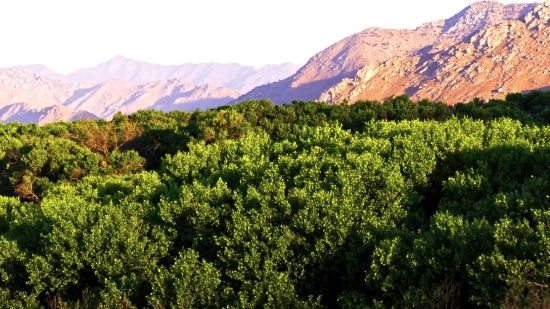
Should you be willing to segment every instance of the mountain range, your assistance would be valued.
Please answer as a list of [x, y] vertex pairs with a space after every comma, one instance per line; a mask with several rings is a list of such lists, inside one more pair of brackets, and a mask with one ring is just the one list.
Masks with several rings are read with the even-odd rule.
[[156, 109], [167, 111], [178, 109], [188, 110], [197, 109], [205, 109], [225, 104], [237, 98], [240, 94], [261, 84], [277, 81], [294, 73], [298, 67], [290, 62], [279, 65], [268, 65], [260, 69], [236, 64], [221, 64], [217, 63], [176, 65], [170, 66], [154, 64], [117, 56], [94, 67], [81, 69], [66, 75], [58, 73], [41, 64], [30, 65], [0, 69], [0, 122], [45, 123], [60, 120], [70, 121], [78, 119], [95, 118], [110, 119], [116, 112], [131, 113], [141, 109]]
[[92, 113], [80, 110], [74, 111], [66, 107], [60, 105], [56, 105], [42, 108], [37, 108], [25, 103], [14, 103], [16, 104], [7, 105], [0, 109], [0, 122], [5, 122], [36, 123], [40, 125], [43, 125], [47, 123], [59, 121], [66, 121], [70, 122], [82, 119], [100, 119]]
[[[56, 106], [55, 113], [48, 117], [42, 118], [51, 121], [81, 118], [102, 118], [109, 119], [119, 111], [128, 114], [135, 112], [141, 109], [157, 109], [167, 111], [178, 109], [189, 110], [199, 108], [204, 109], [222, 105], [238, 97], [240, 92], [233, 89], [205, 84], [197, 84], [182, 78], [177, 78], [140, 84], [119, 80], [111, 80], [98, 84], [88, 82], [78, 83], [66, 83], [58, 79], [49, 78], [30, 71], [15, 67], [0, 70], [0, 122], [7, 122], [15, 120], [25, 123], [32, 122], [40, 118], [38, 114], [52, 111], [48, 107]], [[60, 118], [52, 117], [59, 114]]]
[[68, 75], [59, 74], [42, 65], [34, 65], [0, 69], [0, 122], [16, 121], [45, 123], [50, 121], [100, 117], [110, 119], [116, 112], [131, 113], [141, 109], [157, 109], [164, 110], [206, 108], [253, 99], [269, 99], [276, 104], [289, 103], [295, 100], [316, 100], [331, 103], [348, 102], [352, 103], [358, 100], [385, 100], [391, 96], [405, 93], [416, 99], [441, 100], [449, 104], [468, 101], [477, 97], [483, 100], [504, 98], [506, 93], [550, 89], [550, 0], [540, 3], [505, 5], [495, 1], [483, 1], [472, 4], [448, 19], [427, 22], [414, 29], [384, 29], [373, 27], [343, 39], [316, 54], [301, 68], [290, 63], [266, 66], [260, 69], [233, 64], [188, 64], [167, 66], [138, 61], [119, 56], [97, 66], [78, 70]]
[[98, 84], [111, 80], [122, 80], [140, 84], [178, 78], [183, 78], [198, 84], [209, 84], [234, 89], [244, 94], [255, 87], [266, 83], [275, 82], [290, 76], [297, 71], [298, 66], [289, 62], [278, 65], [267, 65], [262, 68], [241, 65], [236, 63], [223, 64], [219, 63], [204, 63], [194, 64], [190, 63], [179, 65], [160, 65], [131, 59], [119, 55], [94, 67], [80, 69], [72, 73], [65, 75], [55, 72], [41, 64], [22, 66], [19, 67], [41, 75], [69, 83], [79, 83], [86, 82]]

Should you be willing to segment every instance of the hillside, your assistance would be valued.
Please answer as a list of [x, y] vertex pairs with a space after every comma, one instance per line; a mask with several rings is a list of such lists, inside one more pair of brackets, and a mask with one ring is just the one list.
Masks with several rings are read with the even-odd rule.
[[323, 93], [318, 99], [324, 101], [335, 103], [344, 100], [351, 102], [358, 100], [372, 99], [381, 100], [395, 94], [405, 93], [416, 99], [427, 98], [434, 100], [443, 100], [450, 104], [468, 101], [476, 97], [487, 100], [494, 98], [504, 98], [504, 93], [528, 91], [547, 88], [550, 84], [550, 71], [547, 66], [550, 62], [550, 29], [547, 24], [550, 17], [550, 1], [532, 7], [520, 20], [511, 20], [483, 28], [454, 45], [437, 52], [409, 57], [394, 58], [383, 63], [364, 67], [352, 79], [345, 79]]
[[414, 54], [423, 55], [437, 52], [453, 45], [487, 26], [494, 25], [507, 20], [516, 20], [533, 8], [535, 4], [516, 4], [504, 5], [495, 1], [484, 1], [472, 4], [454, 16], [449, 19], [426, 23], [414, 30], [401, 30], [370, 28], [342, 40], [313, 56], [306, 65], [299, 69], [297, 73], [283, 81], [258, 87], [238, 98], [235, 102], [239, 102], [250, 99], [268, 98], [276, 103], [288, 103], [294, 100], [317, 100], [323, 92], [345, 78], [353, 78], [359, 70], [366, 66], [377, 65], [392, 58], [403, 57]]

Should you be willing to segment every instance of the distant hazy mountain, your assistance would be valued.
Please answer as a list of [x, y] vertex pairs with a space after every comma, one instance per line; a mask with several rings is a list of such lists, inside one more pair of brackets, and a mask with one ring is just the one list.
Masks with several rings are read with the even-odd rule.
[[188, 80], [180, 78], [142, 84], [138, 84], [126, 81], [112, 80], [95, 85], [91, 83], [84, 83], [70, 84], [57, 79], [50, 78], [16, 67], [0, 69], [0, 122], [18, 121], [25, 123], [37, 122], [41, 124], [59, 120], [65, 120], [69, 121], [82, 118], [90, 118], [99, 117], [109, 119], [119, 111], [128, 114], [135, 112], [141, 109], [157, 109], [165, 111], [169, 111], [177, 109], [188, 110], [199, 108], [204, 109], [225, 104], [237, 98], [241, 94], [236, 90], [218, 86], [196, 84]]
[[39, 125], [43, 125], [47, 123], [59, 121], [65, 121], [69, 122], [81, 119], [98, 119], [98, 117], [91, 113], [84, 111], [73, 111], [66, 107], [58, 105], [40, 108], [35, 108], [29, 104], [25, 103], [15, 103], [17, 104], [7, 105], [0, 109], [0, 123], [16, 122], [15, 121], [22, 123], [38, 123]]
[[413, 30], [404, 30], [382, 29], [376, 27], [370, 28], [346, 38], [336, 43], [312, 57], [307, 64], [300, 68], [297, 73], [282, 81], [260, 86], [241, 96], [236, 102], [240, 102], [245, 100], [267, 98], [276, 103], [289, 103], [293, 100], [317, 100], [323, 92], [346, 78], [354, 78], [357, 72], [367, 66], [375, 65], [396, 57], [403, 57], [413, 54], [422, 55], [436, 53], [446, 49], [485, 27], [497, 24], [507, 20], [516, 20], [534, 8], [536, 4], [516, 4], [504, 5], [495, 1], [483, 1], [472, 4], [451, 18], [427, 23]]
[[19, 67], [32, 72], [35, 73], [54, 79], [65, 81], [67, 81], [64, 75], [53, 71], [44, 65], [40, 64], [35, 64], [33, 65], [29, 65], [19, 66]]
[[93, 85], [87, 83], [73, 84], [69, 84], [57, 79], [49, 78], [37, 73], [30, 72], [30, 71], [15, 67], [0, 69], [0, 108], [16, 103], [27, 103], [34, 108], [41, 108], [61, 104], [70, 97], [78, 90], [82, 88], [88, 88]]
[[122, 80], [140, 84], [178, 78], [184, 78], [198, 84], [209, 84], [238, 90], [242, 93], [246, 92], [257, 86], [281, 80], [295, 73], [298, 68], [296, 64], [288, 63], [277, 65], [269, 65], [260, 69], [248, 66], [243, 66], [236, 63], [225, 64], [213, 63], [170, 65], [161, 65], [129, 59], [122, 56], [117, 56], [94, 67], [80, 69], [75, 72], [65, 76], [54, 72], [42, 65], [21, 66], [26, 69], [39, 74], [71, 83], [89, 82], [97, 84], [110, 80]]
[[130, 114], [142, 109], [155, 109], [164, 111], [202, 109], [213, 108], [230, 102], [240, 95], [237, 90], [209, 85], [199, 85], [184, 79], [174, 79], [142, 84], [137, 84], [124, 81], [113, 80], [105, 82], [87, 89], [81, 89], [71, 98], [67, 99], [63, 104], [73, 110], [84, 110], [92, 113], [102, 118], [110, 119], [115, 113], [119, 111], [125, 114]]

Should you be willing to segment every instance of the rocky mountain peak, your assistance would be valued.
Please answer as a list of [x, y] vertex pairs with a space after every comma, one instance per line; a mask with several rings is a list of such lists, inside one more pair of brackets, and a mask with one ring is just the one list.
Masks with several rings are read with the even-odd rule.
[[496, 1], [481, 1], [472, 4], [450, 18], [444, 21], [442, 34], [431, 48], [431, 52], [438, 52], [445, 49], [470, 36], [480, 30], [491, 25], [495, 25], [508, 20], [518, 20], [528, 12], [534, 8], [536, 4], [513, 4], [505, 5]]
[[0, 78], [5, 79], [10, 78], [14, 78], [19, 79], [17, 78], [26, 79], [36, 74], [27, 70], [16, 67], [7, 67], [9, 68], [0, 69]]
[[106, 63], [118, 63], [118, 64], [126, 62], [131, 59], [128, 58], [124, 56], [119, 54], [108, 60]]

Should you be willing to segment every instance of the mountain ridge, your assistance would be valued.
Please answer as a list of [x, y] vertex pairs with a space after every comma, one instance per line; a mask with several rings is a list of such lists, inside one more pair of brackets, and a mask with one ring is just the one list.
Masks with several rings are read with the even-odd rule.
[[[15, 115], [31, 115], [41, 112], [51, 112], [47, 108], [54, 106], [61, 106], [76, 113], [87, 112], [101, 118], [110, 119], [118, 111], [129, 114], [142, 109], [159, 109], [165, 111], [170, 111], [176, 109], [191, 110], [197, 108], [205, 109], [225, 104], [238, 97], [240, 93], [233, 89], [205, 84], [197, 84], [182, 78], [139, 84], [121, 80], [110, 80], [96, 85], [89, 83], [70, 84], [16, 67], [0, 69], [0, 108], [3, 112], [0, 117], [0, 121], [8, 121], [3, 119], [14, 119]], [[64, 120], [68, 113], [64, 110], [59, 113], [59, 120]], [[57, 117], [49, 116], [48, 121], [56, 121]], [[11, 110], [5, 107], [11, 105]]]
[[121, 55], [117, 55], [112, 58], [95, 66], [80, 69], [65, 75], [55, 72], [41, 64], [29, 65], [20, 67], [42, 75], [69, 83], [82, 83], [86, 82], [97, 84], [110, 80], [124, 80], [139, 84], [177, 78], [184, 78], [198, 84], [210, 84], [222, 87], [231, 88], [243, 93], [259, 85], [277, 81], [292, 75], [299, 67], [289, 61], [281, 64], [269, 64], [259, 68], [241, 65], [237, 63], [188, 63], [177, 65], [162, 65], [149, 62], [135, 60]]
[[40, 108], [36, 108], [27, 103], [14, 103], [0, 108], [0, 123], [17, 122], [25, 124], [30, 123], [36, 123], [40, 125], [43, 125], [50, 122], [63, 121], [70, 122], [82, 119], [100, 119], [96, 115], [82, 110], [73, 111], [61, 105], [56, 105]]
[[[300, 100], [304, 101], [349, 102], [360, 100], [384, 100], [394, 95], [405, 93], [415, 99], [442, 100], [450, 104], [467, 101], [476, 97], [485, 100], [502, 97], [507, 92], [519, 92], [550, 88], [550, 49], [550, 0], [540, 3], [504, 5], [496, 1], [484, 1], [473, 3], [449, 18], [424, 23], [415, 29], [384, 29], [372, 27], [338, 41], [310, 58], [306, 64], [298, 69], [293, 64], [267, 65], [262, 68], [245, 67], [235, 63], [224, 64], [212, 63], [173, 65], [158, 65], [130, 59], [120, 55], [94, 67], [81, 69], [67, 75], [60, 75], [40, 64], [16, 68], [0, 69], [0, 108], [25, 102], [29, 105], [13, 105], [8, 114], [42, 111], [52, 106], [61, 106], [77, 113], [89, 113], [108, 120], [117, 112], [132, 113], [140, 109], [158, 109], [163, 110], [207, 108], [250, 100], [266, 98], [277, 104]], [[274, 82], [284, 70], [288, 74], [294, 70], [294, 74]], [[244, 94], [234, 89], [247, 89], [258, 84], [263, 84]], [[65, 111], [58, 110], [54, 115], [67, 115]]]
[[313, 56], [304, 67], [300, 68], [297, 73], [282, 81], [257, 87], [231, 103], [237, 103], [246, 100], [267, 98], [278, 104], [283, 103], [289, 103], [293, 100], [318, 100], [322, 94], [343, 80], [352, 78], [364, 67], [378, 64], [394, 58], [435, 53], [444, 50], [457, 43], [457, 39], [461, 40], [487, 26], [497, 24], [506, 20], [518, 19], [535, 7], [537, 3], [527, 4], [513, 4], [505, 5], [495, 1], [483, 1], [472, 4], [448, 19], [425, 23], [413, 30], [381, 29], [377, 27], [372, 27], [348, 37], [334, 44]]
[[461, 41], [450, 47], [437, 52], [390, 59], [383, 63], [364, 67], [352, 78], [345, 79], [322, 93], [318, 99], [332, 104], [345, 100], [352, 102], [358, 100], [383, 100], [394, 94], [405, 93], [415, 99], [442, 100], [449, 104], [468, 101], [477, 98], [485, 100], [496, 99], [503, 99], [507, 92], [521, 92], [544, 89], [550, 85], [550, 72], [544, 64], [550, 64], [550, 0], [535, 6], [518, 20], [507, 20], [498, 24], [488, 26], [466, 37]]

